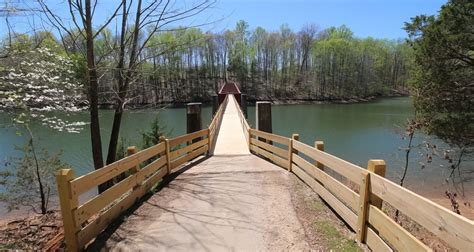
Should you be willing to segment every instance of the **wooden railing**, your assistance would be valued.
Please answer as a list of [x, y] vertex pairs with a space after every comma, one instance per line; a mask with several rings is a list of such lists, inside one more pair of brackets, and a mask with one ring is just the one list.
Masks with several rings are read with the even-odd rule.
[[226, 106], [228, 102], [228, 96], [226, 96], [223, 102], [219, 107], [212, 120], [208, 128], [209, 128], [210, 131], [209, 136], [210, 146], [210, 150], [211, 154], [213, 153], [215, 146], [216, 143], [218, 130], [222, 121], [223, 116], [225, 109]]
[[[215, 126], [213, 126], [213, 130], [207, 128], [196, 132], [171, 139], [167, 139], [156, 145], [136, 153], [136, 147], [128, 147], [129, 156], [102, 168], [76, 178], [72, 169], [61, 169], [56, 176], [64, 227], [64, 235], [68, 251], [75, 251], [82, 250], [87, 244], [99, 234], [123, 212], [131, 207], [136, 201], [142, 197], [166, 175], [178, 171], [183, 164], [209, 151], [211, 142], [210, 138], [215, 131]], [[79, 196], [89, 191], [96, 189], [98, 185], [118, 177], [123, 177], [124, 173], [129, 175], [102, 193], [85, 202], [80, 205]], [[222, 117], [222, 106], [216, 116], [217, 120]], [[142, 166], [146, 160], [150, 163]]]
[[238, 115], [242, 125], [244, 135], [248, 145], [249, 143], [249, 134], [248, 134], [250, 127], [245, 117], [245, 116], [242, 111], [241, 108], [240, 104], [238, 104], [236, 99], [233, 99], [238, 109]]
[[[454, 248], [464, 251], [472, 251], [474, 247], [474, 222], [443, 207], [423, 197], [384, 178], [385, 170], [385, 162], [381, 160], [369, 160], [367, 170], [324, 152], [324, 143], [320, 141], [315, 142], [315, 148], [298, 141], [298, 135], [295, 134], [290, 138], [250, 129], [250, 150], [268, 159], [274, 163], [292, 172], [306, 183], [328, 203], [356, 233], [358, 241], [365, 243], [374, 251], [430, 251], [431, 249], [412, 234], [397, 223], [382, 210], [382, 202], [385, 202], [428, 230]], [[357, 192], [341, 182], [345, 180], [349, 181], [358, 187]], [[341, 176], [346, 179], [336, 178], [334, 174]], [[272, 142], [280, 143], [274, 146]]]

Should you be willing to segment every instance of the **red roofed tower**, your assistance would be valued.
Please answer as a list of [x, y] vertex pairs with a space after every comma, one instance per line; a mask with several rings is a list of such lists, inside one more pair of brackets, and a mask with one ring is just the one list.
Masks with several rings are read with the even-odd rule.
[[219, 104], [220, 105], [224, 100], [226, 95], [229, 94], [233, 94], [238, 104], [241, 104], [241, 92], [239, 86], [234, 82], [226, 82], [221, 88], [218, 94]]

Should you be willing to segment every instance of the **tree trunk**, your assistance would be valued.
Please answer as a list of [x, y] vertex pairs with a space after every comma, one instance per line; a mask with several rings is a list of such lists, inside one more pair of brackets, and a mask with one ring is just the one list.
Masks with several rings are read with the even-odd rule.
[[[130, 50], [130, 55], [128, 68], [125, 74], [120, 74], [119, 79], [119, 95], [114, 116], [114, 120], [112, 128], [111, 137], [109, 144], [107, 163], [111, 163], [115, 162], [116, 156], [117, 146], [119, 135], [124, 106], [126, 97], [127, 97], [128, 87], [134, 71], [138, 52], [137, 53], [139, 32], [140, 27], [141, 9], [142, 0], [139, 0], [138, 3], [136, 13], [136, 18], [134, 26], [133, 39], [132, 46]], [[125, 36], [125, 32], [122, 31], [122, 36]], [[122, 30], [125, 29], [125, 25], [123, 25]], [[125, 8], [123, 12], [126, 12]], [[126, 23], [126, 20], [122, 22]]]
[[89, 91], [90, 113], [90, 124], [93, 160], [95, 169], [99, 169], [103, 167], [102, 147], [101, 140], [100, 127], [98, 107], [98, 78], [94, 55], [93, 30], [92, 23], [91, 4], [91, 0], [85, 0], [85, 8], [86, 15], [85, 19], [86, 41], [86, 45], [87, 51], [86, 55], [88, 70]]

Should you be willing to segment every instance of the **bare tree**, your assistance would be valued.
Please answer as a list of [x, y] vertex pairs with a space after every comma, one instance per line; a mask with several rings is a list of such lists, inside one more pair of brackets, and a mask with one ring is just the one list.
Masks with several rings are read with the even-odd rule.
[[[66, 19], [55, 14], [45, 0], [38, 0], [39, 4], [46, 15], [46, 17], [54, 27], [56, 27], [60, 34], [66, 33], [71, 37], [75, 37], [73, 32], [75, 28], [80, 32], [79, 34], [86, 43], [86, 49], [85, 56], [87, 63], [87, 91], [89, 103], [91, 140], [93, 161], [95, 169], [99, 169], [104, 166], [102, 150], [102, 144], [100, 131], [99, 112], [99, 96], [98, 91], [99, 79], [97, 69], [97, 64], [94, 49], [94, 40], [100, 33], [104, 29], [114, 20], [123, 3], [120, 3], [102, 25], [94, 29], [93, 22], [94, 14], [98, 2], [90, 0], [68, 0], [68, 6], [73, 25], [67, 25]], [[99, 186], [99, 191], [105, 190], [104, 186]]]
[[[90, 106], [90, 123], [93, 158], [95, 169], [104, 167], [98, 108], [99, 104], [99, 77], [97, 67], [98, 59], [95, 53], [94, 43], [99, 34], [106, 29], [115, 20], [121, 17], [120, 21], [121, 25], [117, 35], [118, 41], [112, 48], [117, 51], [115, 78], [117, 83], [115, 92], [115, 111], [108, 151], [106, 163], [109, 164], [115, 161], [123, 111], [128, 99], [129, 86], [134, 83], [138, 76], [136, 72], [138, 66], [148, 58], [139, 58], [153, 36], [161, 31], [166, 27], [190, 18], [199, 14], [213, 5], [215, 1], [203, 0], [189, 6], [180, 7], [177, 2], [169, 0], [154, 1], [132, 0], [122, 0], [114, 7], [111, 15], [98, 27], [94, 26], [94, 14], [98, 5], [98, 0], [67, 0], [70, 17], [70, 26], [66, 25], [65, 18], [55, 14], [45, 0], [38, 0], [49, 21], [56, 27], [60, 34], [66, 33], [69, 38], [76, 38], [74, 30], [79, 31], [79, 35], [86, 43], [85, 57], [87, 62], [88, 95]], [[100, 185], [99, 191], [105, 190], [108, 185]]]

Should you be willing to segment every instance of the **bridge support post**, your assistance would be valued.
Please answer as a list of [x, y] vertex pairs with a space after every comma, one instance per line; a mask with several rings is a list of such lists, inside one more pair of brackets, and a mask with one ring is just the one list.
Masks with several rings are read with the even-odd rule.
[[[257, 102], [256, 105], [256, 129], [260, 131], [271, 133], [272, 133], [272, 124], [271, 107], [271, 103], [266, 101], [261, 101], [263, 102]], [[271, 141], [265, 141], [270, 144], [271, 144]]]
[[217, 95], [213, 95], [212, 98], [212, 116], [214, 116], [218, 110], [219, 106], [219, 100]]
[[[202, 128], [201, 107], [202, 103], [188, 103], [187, 106], [187, 134], [195, 132], [201, 130]], [[200, 139], [196, 139], [192, 142], [196, 142], [201, 140]]]
[[245, 118], [248, 118], [247, 107], [247, 95], [243, 94], [241, 94], [241, 104], [240, 104], [242, 112], [243, 112]]

